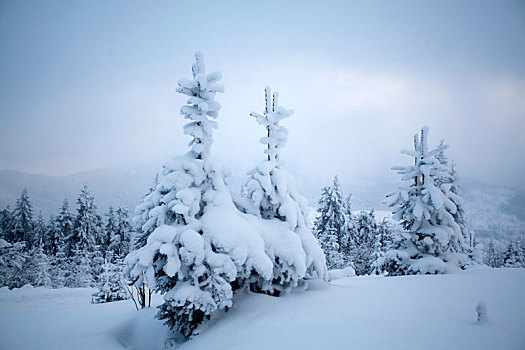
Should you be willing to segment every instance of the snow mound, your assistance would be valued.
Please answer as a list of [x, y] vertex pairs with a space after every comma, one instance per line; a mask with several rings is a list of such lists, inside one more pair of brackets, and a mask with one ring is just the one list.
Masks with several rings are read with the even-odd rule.
[[351, 267], [350, 266], [342, 269], [337, 269], [329, 270], [328, 273], [328, 277], [330, 281], [331, 281], [348, 277], [351, 277], [356, 276], [355, 270]]

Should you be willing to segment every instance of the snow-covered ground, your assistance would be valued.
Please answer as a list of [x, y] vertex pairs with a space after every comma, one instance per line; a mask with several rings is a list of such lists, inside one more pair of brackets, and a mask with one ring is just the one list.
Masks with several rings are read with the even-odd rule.
[[[195, 349], [517, 349], [525, 349], [525, 269], [479, 269], [452, 275], [395, 277], [353, 277], [337, 280], [327, 284], [319, 282], [310, 283], [309, 290], [278, 298], [247, 293], [240, 296], [233, 309], [226, 313], [211, 327], [179, 348], [186, 350]], [[68, 289], [52, 290], [28, 287], [12, 291], [0, 288], [0, 349], [162, 349], [170, 332], [154, 317], [155, 309], [136, 311], [131, 301], [94, 305], [88, 303], [93, 289]], [[488, 321], [477, 325], [475, 307], [481, 300], [487, 305]], [[158, 303], [162, 300], [157, 297], [153, 302]]]

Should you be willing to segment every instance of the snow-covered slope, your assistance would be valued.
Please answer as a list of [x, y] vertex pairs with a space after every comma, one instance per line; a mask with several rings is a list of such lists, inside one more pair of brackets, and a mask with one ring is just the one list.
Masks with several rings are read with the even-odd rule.
[[[233, 309], [226, 313], [211, 327], [179, 348], [184, 350], [203, 349], [428, 349], [525, 349], [525, 269], [482, 269], [453, 275], [394, 277], [350, 277], [327, 284], [321, 282], [311, 283], [308, 290], [278, 298], [251, 293], [242, 294]], [[156, 310], [150, 309], [137, 312], [130, 301], [96, 305], [89, 304], [90, 289], [73, 289], [48, 290], [41, 288], [9, 291], [4, 288], [0, 290], [0, 348], [5, 349], [143, 349], [162, 349], [171, 332], [153, 317]], [[480, 300], [487, 304], [488, 321], [477, 325], [475, 308]]]

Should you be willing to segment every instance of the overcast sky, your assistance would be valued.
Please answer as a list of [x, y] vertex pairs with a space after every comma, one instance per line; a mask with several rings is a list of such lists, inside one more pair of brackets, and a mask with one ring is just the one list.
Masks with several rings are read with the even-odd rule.
[[212, 153], [237, 173], [244, 173], [264, 157], [258, 140], [265, 132], [249, 115], [250, 110], [262, 112], [266, 84], [279, 91], [281, 104], [296, 113], [282, 123], [289, 128], [289, 141], [282, 155], [295, 176], [306, 176], [327, 181], [336, 173], [345, 180], [392, 176], [391, 166], [411, 163], [399, 150], [411, 147], [412, 136], [422, 125], [430, 125], [430, 146], [436, 146], [443, 137], [451, 146], [449, 154], [462, 177], [525, 188], [525, 1], [325, 1], [313, 2], [257, 1], [168, 1], [0, 1], [0, 168], [59, 175], [93, 169], [156, 162], [187, 151], [188, 136], [183, 135], [179, 109], [186, 99], [175, 93], [177, 79], [190, 76], [194, 51], [203, 51], [209, 71], [221, 70], [226, 91], [216, 98], [222, 105]]

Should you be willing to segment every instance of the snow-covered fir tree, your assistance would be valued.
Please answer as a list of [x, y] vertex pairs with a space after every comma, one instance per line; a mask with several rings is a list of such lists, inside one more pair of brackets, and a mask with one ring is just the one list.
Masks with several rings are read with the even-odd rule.
[[[133, 246], [136, 250], [146, 245], [147, 239], [152, 232], [157, 228], [159, 224], [165, 224], [161, 221], [158, 221], [152, 224], [145, 226], [146, 223], [149, 219], [149, 212], [155, 205], [147, 199], [156, 189], [158, 185], [159, 181], [159, 174], [157, 172], [152, 186], [148, 188], [145, 195], [141, 198], [140, 205], [135, 208], [135, 214], [131, 221], [136, 237], [135, 237]], [[148, 227], [145, 231], [144, 227]]]
[[221, 73], [206, 74], [202, 53], [196, 53], [193, 68], [193, 79], [180, 79], [177, 91], [189, 96], [187, 105], [181, 108], [181, 113], [190, 121], [184, 128], [185, 133], [193, 137], [190, 143], [191, 150], [186, 156], [178, 157], [161, 169], [154, 189], [144, 197], [136, 212], [139, 216], [134, 222], [142, 225], [137, 229], [145, 245], [126, 256], [125, 276], [140, 287], [144, 283], [164, 295], [164, 303], [160, 307], [158, 315], [172, 329], [188, 336], [204, 321], [221, 310], [225, 310], [232, 306], [233, 289], [243, 284], [253, 275], [271, 279], [272, 273], [272, 263], [264, 253], [264, 243], [242, 216], [233, 203], [229, 189], [223, 180], [227, 173], [218, 162], [211, 158], [212, 130], [217, 127], [216, 119], [221, 105], [214, 100], [216, 93], [224, 91], [219, 82]]
[[423, 127], [419, 138], [417, 133], [414, 137], [414, 151], [406, 150], [402, 152], [414, 158], [414, 165], [392, 168], [400, 174], [405, 185], [398, 190], [387, 195], [387, 203], [393, 210], [393, 218], [401, 223], [404, 230], [397, 233], [395, 244], [378, 263], [379, 267], [392, 275], [445, 273], [455, 269], [463, 268], [472, 261], [466, 256], [452, 247], [464, 244], [460, 226], [455, 222], [453, 214], [458, 210], [455, 204], [441, 188], [436, 187], [435, 180], [447, 177], [447, 170], [435, 156], [440, 150], [427, 150], [428, 127]]
[[72, 251], [72, 256], [70, 259], [70, 270], [66, 279], [65, 283], [67, 287], [78, 288], [88, 287], [94, 285], [94, 279], [92, 273], [92, 259], [91, 254], [84, 246], [79, 245], [80, 248], [77, 248]]
[[352, 238], [352, 245], [349, 250], [349, 258], [352, 262], [357, 275], [362, 275], [369, 274], [373, 270], [374, 248], [379, 232], [379, 226], [376, 221], [374, 211], [362, 211], [354, 218], [355, 226], [355, 232]]
[[[266, 246], [266, 252], [273, 262], [274, 268], [274, 274], [271, 286], [262, 282], [259, 289], [270, 294], [277, 295], [298, 285], [306, 278], [313, 276], [324, 278], [326, 271], [326, 261], [322, 250], [311, 231], [307, 222], [308, 214], [308, 204], [306, 198], [300, 195], [295, 187], [294, 179], [286, 170], [281, 158], [281, 152], [287, 140], [288, 130], [279, 124], [282, 120], [291, 116], [294, 112], [279, 105], [279, 96], [277, 92], [271, 93], [270, 87], [265, 88], [265, 107], [262, 115], [253, 111], [249, 114], [256, 119], [257, 123], [265, 127], [266, 135], [259, 140], [265, 147], [266, 159], [248, 173], [248, 177], [241, 191], [242, 199], [238, 203], [239, 207], [245, 212], [254, 214], [266, 220], [285, 224], [290, 232], [283, 231], [280, 237], [269, 233], [270, 230], [262, 230], [262, 236]], [[288, 247], [277, 251], [276, 247]]]
[[53, 242], [52, 247], [53, 254], [55, 254], [59, 246], [64, 246], [66, 243], [66, 239], [72, 237], [73, 230], [74, 224], [74, 217], [69, 211], [69, 204], [67, 200], [68, 199], [64, 199], [62, 206], [56, 219], [56, 229], [55, 234], [53, 238]]
[[110, 240], [108, 249], [112, 252], [115, 257], [119, 258], [123, 258], [129, 253], [131, 246], [132, 231], [132, 227], [129, 221], [128, 210], [120, 205], [116, 212], [116, 225], [114, 233], [110, 236]]
[[502, 252], [496, 246], [493, 240], [492, 239], [485, 245], [484, 254], [484, 258], [485, 256], [484, 263], [487, 265], [494, 268], [501, 267], [503, 264], [503, 259]]
[[47, 242], [47, 228], [42, 215], [42, 212], [39, 212], [39, 214], [37, 220], [34, 224], [34, 235], [35, 243], [39, 245], [45, 245]]
[[28, 256], [25, 250], [25, 242], [20, 242], [10, 243], [0, 238], [0, 286], [6, 286], [10, 288], [19, 288], [29, 282], [25, 273], [24, 268]]
[[97, 213], [97, 208], [94, 202], [94, 198], [85, 184], [77, 200], [77, 215], [74, 222], [74, 226], [71, 234], [67, 239], [68, 253], [71, 257], [73, 250], [86, 250], [93, 253], [96, 244], [100, 236], [102, 221], [100, 217]]
[[349, 232], [347, 228], [350, 226], [348, 222], [350, 219], [345, 211], [345, 204], [343, 200], [338, 177], [335, 175], [332, 186], [323, 187], [321, 197], [318, 202], [318, 208], [319, 216], [315, 219], [313, 230], [321, 245], [326, 257], [327, 267], [330, 269], [339, 269], [345, 267], [347, 260], [345, 254], [347, 246], [349, 242]]
[[104, 303], [129, 299], [129, 297], [122, 280], [122, 275], [123, 263], [121, 259], [114, 260], [111, 252], [107, 252], [101, 275], [97, 284], [98, 290], [92, 297], [92, 303]]
[[379, 268], [377, 266], [377, 261], [381, 260], [385, 255], [387, 251], [391, 248], [393, 241], [393, 229], [390, 221], [385, 217], [382, 222], [377, 225], [377, 232], [375, 237], [375, 241], [373, 245], [373, 252], [372, 257], [371, 268], [370, 273], [380, 274], [384, 272]]
[[48, 256], [44, 253], [43, 244], [39, 243], [31, 252], [30, 258], [27, 260], [30, 261], [30, 265], [27, 269], [31, 275], [31, 283], [33, 286], [52, 287], [52, 282], [50, 273], [51, 267]]
[[28, 193], [26, 188], [24, 188], [17, 202], [12, 214], [12, 232], [10, 236], [12, 242], [26, 242], [30, 245], [34, 239], [34, 231], [33, 212], [32, 205], [30, 201]]
[[59, 229], [57, 225], [57, 219], [53, 216], [51, 216], [46, 227], [45, 237], [44, 244], [44, 251], [49, 255], [56, 255], [57, 251], [59, 247], [64, 245], [64, 239], [60, 237], [60, 233]]
[[520, 242], [516, 242], [510, 241], [507, 248], [502, 255], [502, 262], [504, 267], [515, 267], [513, 268], [521, 267], [525, 267], [525, 256], [523, 256], [523, 249], [520, 244]]
[[59, 245], [56, 250], [53, 254], [49, 256], [50, 261], [50, 265], [51, 277], [53, 287], [58, 288], [64, 287], [72, 272], [72, 267], [70, 261], [65, 252], [65, 245]]
[[118, 225], [117, 217], [115, 216], [115, 212], [112, 206], [110, 206], [106, 215], [107, 217], [105, 228], [104, 240], [100, 244], [99, 250], [105, 251], [110, 250], [110, 245], [114, 238], [117, 233]]
[[91, 261], [90, 270], [93, 282], [93, 286], [99, 283], [100, 277], [103, 271], [103, 266], [105, 262], [105, 253], [102, 249], [100, 245], [96, 245], [94, 251], [90, 253], [89, 257]]
[[7, 241], [11, 241], [12, 239], [12, 214], [9, 206], [7, 206], [1, 211], [0, 212], [0, 238], [1, 238]]

